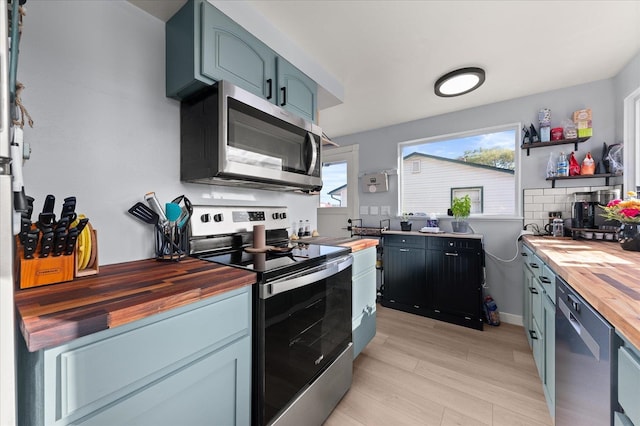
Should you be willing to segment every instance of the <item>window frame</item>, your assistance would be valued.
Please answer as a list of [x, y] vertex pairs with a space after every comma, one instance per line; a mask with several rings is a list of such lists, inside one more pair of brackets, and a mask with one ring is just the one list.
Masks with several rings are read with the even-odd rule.
[[480, 209], [479, 213], [483, 215], [484, 209], [484, 186], [471, 186], [469, 187], [452, 187], [450, 191], [450, 197], [451, 203], [453, 203], [454, 193], [456, 191], [463, 191], [467, 192], [474, 191], [478, 191], [480, 195], [480, 204], [479, 209]]
[[506, 131], [515, 131], [514, 146], [514, 211], [510, 214], [501, 214], [489, 215], [482, 213], [471, 214], [470, 217], [488, 219], [522, 218], [522, 194], [521, 169], [521, 153], [520, 142], [522, 138], [521, 130], [523, 126], [522, 122], [513, 122], [510, 123], [487, 127], [421, 138], [399, 142], [397, 146], [397, 159], [398, 181], [397, 202], [398, 210], [397, 215], [399, 216], [403, 208], [402, 203], [404, 189], [402, 179], [404, 170], [403, 159], [403, 149], [408, 146], [444, 141]]

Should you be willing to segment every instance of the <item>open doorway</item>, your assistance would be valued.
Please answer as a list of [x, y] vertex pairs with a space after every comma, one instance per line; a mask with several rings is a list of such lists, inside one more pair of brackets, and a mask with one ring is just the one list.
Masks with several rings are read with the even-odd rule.
[[322, 168], [323, 186], [319, 199], [319, 203], [317, 211], [318, 229], [321, 236], [340, 237], [351, 235], [347, 229], [347, 222], [349, 218], [357, 217], [358, 195], [357, 179], [358, 173], [358, 145], [350, 145], [345, 147], [327, 148], [323, 150]]

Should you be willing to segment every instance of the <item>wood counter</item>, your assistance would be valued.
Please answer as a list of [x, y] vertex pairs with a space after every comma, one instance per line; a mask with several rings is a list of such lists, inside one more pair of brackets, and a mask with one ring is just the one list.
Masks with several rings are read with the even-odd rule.
[[135, 261], [101, 267], [99, 275], [75, 279], [71, 282], [15, 291], [15, 300], [19, 325], [29, 350], [34, 351], [59, 345], [80, 337], [128, 323], [228, 291], [256, 283], [256, 273], [190, 258], [177, 262], [160, 262], [153, 260]]
[[352, 252], [356, 252], [371, 247], [376, 247], [379, 243], [378, 239], [354, 237], [305, 237], [297, 241], [304, 243], [308, 243], [324, 245], [331, 245], [351, 248]]
[[636, 347], [640, 348], [640, 252], [622, 250], [619, 244], [614, 242], [561, 239], [542, 237], [525, 236], [524, 241], [530, 248], [575, 290]]

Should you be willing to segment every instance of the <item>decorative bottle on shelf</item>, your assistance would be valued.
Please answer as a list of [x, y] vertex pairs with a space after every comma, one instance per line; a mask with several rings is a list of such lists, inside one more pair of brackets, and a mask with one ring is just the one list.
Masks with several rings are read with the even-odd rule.
[[304, 221], [300, 220], [298, 226], [298, 230], [297, 235], [298, 233], [298, 237], [302, 238], [304, 235], [304, 227], [303, 222]]
[[569, 176], [569, 172], [568, 161], [566, 154], [563, 152], [561, 152], [558, 160], [557, 167], [557, 176]]
[[305, 223], [304, 232], [304, 236], [307, 237], [311, 236], [311, 233], [310, 224], [309, 220], [306, 220]]

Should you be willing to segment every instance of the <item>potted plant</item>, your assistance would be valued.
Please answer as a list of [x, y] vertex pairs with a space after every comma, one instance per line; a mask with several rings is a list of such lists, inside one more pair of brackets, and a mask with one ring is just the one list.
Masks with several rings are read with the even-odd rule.
[[403, 231], [411, 231], [412, 223], [408, 219], [409, 216], [413, 214], [409, 213], [405, 213], [407, 212], [403, 213], [401, 222], [400, 223], [402, 232]]
[[468, 194], [463, 197], [455, 197], [452, 201], [451, 211], [455, 219], [452, 223], [452, 228], [454, 233], [468, 233], [468, 223], [464, 220], [469, 217], [471, 209], [471, 200]]
[[621, 226], [618, 232], [618, 240], [623, 250], [640, 251], [640, 199], [637, 198], [637, 192], [629, 191], [626, 199], [615, 199], [609, 202], [606, 207], [603, 207], [604, 212], [601, 216], [605, 217], [608, 220], [620, 222]]

